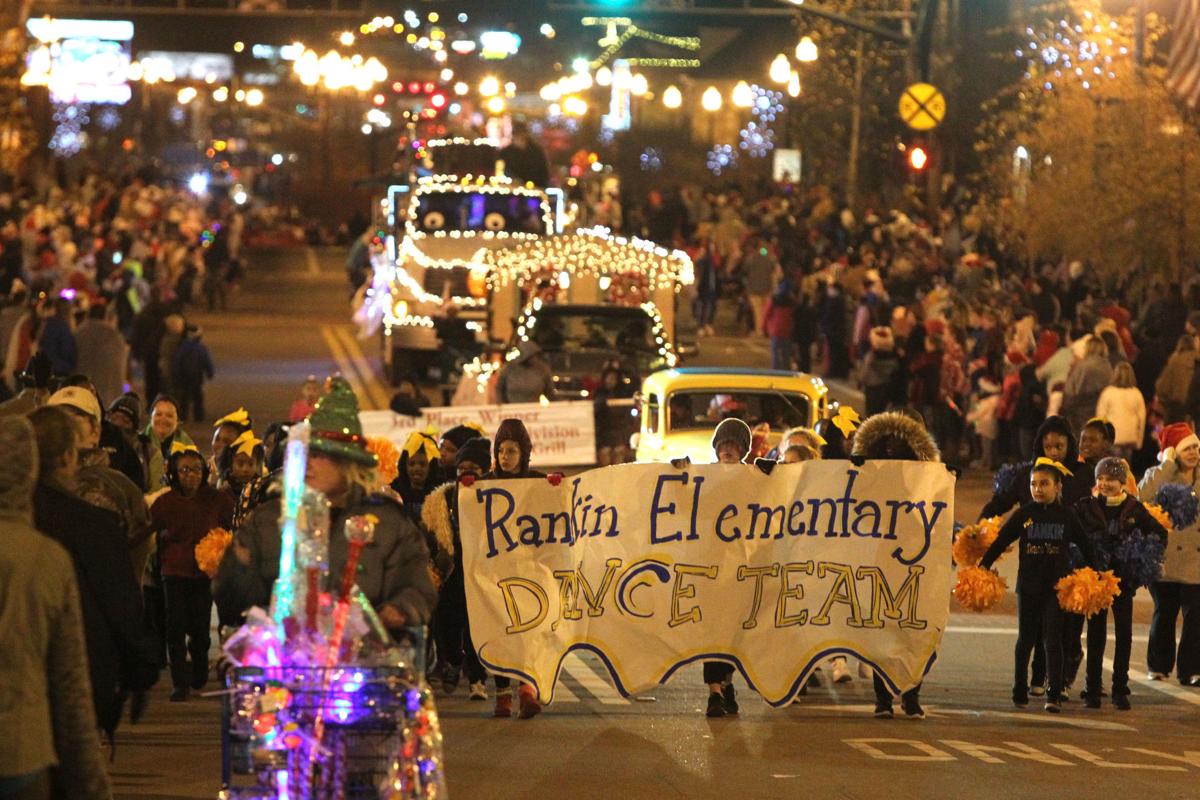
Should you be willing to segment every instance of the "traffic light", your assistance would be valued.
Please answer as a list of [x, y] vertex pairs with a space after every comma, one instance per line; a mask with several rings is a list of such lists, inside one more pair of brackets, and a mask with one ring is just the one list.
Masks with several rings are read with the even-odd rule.
[[908, 163], [910, 168], [915, 172], [919, 172], [923, 171], [927, 164], [929, 159], [928, 154], [925, 148], [919, 145], [915, 145], [909, 148], [908, 157]]

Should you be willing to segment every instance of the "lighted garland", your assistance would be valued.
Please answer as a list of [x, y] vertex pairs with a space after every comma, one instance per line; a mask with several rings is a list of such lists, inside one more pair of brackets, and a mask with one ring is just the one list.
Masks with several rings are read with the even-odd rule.
[[477, 253], [474, 260], [489, 271], [488, 288], [492, 291], [524, 278], [531, 264], [551, 264], [570, 275], [590, 277], [613, 276], [631, 272], [645, 274], [650, 291], [669, 288], [676, 290], [694, 281], [694, 270], [690, 256], [679, 250], [670, 251], [645, 240], [613, 236], [606, 227], [581, 228], [572, 234], [543, 238], [508, 248]]
[[[699, 37], [674, 36], [661, 34], [640, 28], [628, 17], [584, 17], [581, 22], [585, 27], [603, 26], [608, 29], [608, 35], [599, 43], [606, 48], [588, 64], [593, 71], [610, 62], [619, 51], [632, 39], [638, 38], [682, 50], [693, 51], [699, 50], [701, 42]], [[632, 66], [682, 68], [698, 68], [701, 62], [697, 59], [677, 58], [627, 58], [626, 61]], [[625, 28], [620, 34], [615, 34], [618, 27]]]
[[526, 275], [521, 282], [522, 301], [527, 304], [536, 299], [543, 303], [551, 303], [556, 301], [561, 290], [560, 281], [560, 272], [551, 264], [545, 264], [540, 268]]
[[509, 180], [479, 177], [472, 184], [462, 178], [458, 183], [440, 176], [433, 181], [420, 183], [410, 198], [405, 224], [406, 235], [411, 238], [494, 239], [536, 240], [545, 234], [502, 230], [470, 231], [455, 230], [426, 232], [417, 229], [414, 222], [421, 197], [432, 194], [467, 193], [488, 194], [539, 198], [545, 231], [553, 230], [554, 221], [552, 209], [544, 192], [532, 188], [515, 186]]
[[612, 278], [606, 293], [607, 302], [623, 306], [640, 306], [647, 302], [650, 298], [648, 279], [644, 273], [631, 271], [627, 271]]

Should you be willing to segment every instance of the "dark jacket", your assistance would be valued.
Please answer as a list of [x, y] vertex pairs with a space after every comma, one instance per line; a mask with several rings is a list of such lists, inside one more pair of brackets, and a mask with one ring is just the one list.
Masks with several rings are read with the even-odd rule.
[[195, 561], [194, 548], [214, 527], [231, 528], [235, 502], [228, 492], [215, 489], [202, 483], [194, 496], [186, 497], [174, 488], [157, 498], [150, 510], [150, 529], [159, 535], [158, 552], [162, 576], [188, 578], [206, 578]]
[[[427, 623], [438, 599], [429, 574], [429, 553], [422, 535], [396, 502], [381, 495], [366, 495], [359, 489], [354, 489], [346, 507], [331, 509], [329, 560], [331, 586], [339, 582], [348, 554], [348, 543], [342, 532], [344, 522], [348, 516], [371, 514], [379, 519], [373, 541], [362, 550], [357, 584], [373, 605], [391, 604], [404, 614], [408, 626]], [[250, 550], [250, 565], [244, 565], [236, 558], [235, 547], [228, 548], [214, 583], [214, 595], [222, 615], [237, 615], [253, 606], [268, 607], [279, 564], [281, 499], [277, 497], [266, 500], [255, 509], [235, 536], [235, 543]]]
[[1076, 503], [1075, 510], [1096, 551], [1097, 569], [1112, 569], [1121, 581], [1122, 589], [1126, 588], [1133, 583], [1130, 569], [1115, 556], [1120, 544], [1137, 530], [1148, 536], [1157, 535], [1165, 544], [1167, 532], [1134, 495], [1128, 495], [1120, 506], [1112, 525], [1107, 514], [1106, 500], [1103, 496], [1086, 498]]
[[[1036, 431], [1034, 443], [1034, 460], [1044, 455], [1043, 440], [1048, 433], [1060, 433], [1068, 439], [1068, 452], [1063, 464], [1072, 472], [1072, 476], [1064, 476], [1061, 501], [1069, 507], [1090, 494], [1094, 479], [1090, 466], [1079, 461], [1077, 445], [1069, 424], [1063, 417], [1053, 416], [1046, 419]], [[1015, 506], [1020, 506], [1032, 501], [1029, 485], [1033, 461], [1009, 465], [998, 471], [994, 479], [993, 495], [980, 512], [980, 519], [1003, 515]]]
[[76, 342], [68, 322], [59, 317], [55, 316], [45, 321], [39, 341], [39, 349], [47, 354], [51, 360], [52, 372], [58, 375], [67, 375], [75, 372], [78, 358]]
[[206, 379], [211, 380], [215, 375], [214, 367], [209, 350], [200, 339], [190, 336], [181, 341], [175, 354], [172, 377], [175, 385], [182, 387], [187, 386], [198, 386]]
[[1058, 502], [1043, 504], [1031, 501], [1025, 504], [1002, 525], [996, 539], [981, 559], [980, 566], [987, 570], [1013, 542], [1020, 541], [1017, 592], [1033, 594], [1053, 591], [1058, 580], [1070, 573], [1070, 551], [1068, 545], [1073, 542], [1082, 553], [1088, 566], [1095, 564], [1095, 556], [1091, 543], [1074, 511]]
[[157, 676], [150, 649], [142, 634], [141, 622], [142, 610], [141, 597], [127, 554], [128, 544], [121, 532], [117, 515], [90, 505], [59, 487], [42, 482], [34, 492], [34, 526], [60, 543], [72, 557], [80, 592], [89, 667], [98, 724], [105, 731], [114, 731], [120, 718], [122, 689], [141, 690], [153, 685]]

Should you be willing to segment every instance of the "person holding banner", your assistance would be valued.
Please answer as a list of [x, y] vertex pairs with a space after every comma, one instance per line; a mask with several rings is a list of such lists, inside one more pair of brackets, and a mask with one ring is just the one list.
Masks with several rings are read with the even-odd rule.
[[[469, 685], [469, 699], [477, 701], [487, 700], [486, 673], [476, 654], [471, 640], [466, 598], [458, 509], [458, 486], [473, 481], [491, 469], [491, 443], [488, 439], [477, 436], [462, 442], [455, 450], [456, 480], [443, 484], [431, 492], [421, 510], [421, 522], [427, 532], [432, 568], [442, 584], [434, 618], [434, 630], [439, 660], [438, 669], [444, 691], [449, 695], [456, 690], [465, 667]], [[508, 708], [503, 716], [511, 716], [511, 696], [507, 696]]]
[[[901, 460], [941, 462], [941, 455], [935, 440], [923, 424], [904, 412], [885, 412], [868, 417], [855, 432], [852, 455], [870, 460]], [[878, 674], [874, 674], [873, 685], [876, 700], [874, 717], [888, 720], [894, 716], [892, 694]], [[905, 716], [910, 719], [924, 719], [925, 714], [920, 703], [920, 684], [901, 695], [901, 703]]]
[[1055, 589], [1057, 582], [1071, 571], [1068, 543], [1076, 544], [1089, 566], [1095, 563], [1093, 548], [1075, 512], [1061, 503], [1064, 479], [1073, 478], [1072, 472], [1059, 462], [1043, 456], [1035, 461], [1030, 470], [1030, 492], [1032, 499], [1007, 520], [980, 562], [982, 568], [989, 569], [1008, 547], [1019, 540], [1019, 561], [1017, 585], [1018, 611], [1018, 636], [1015, 651], [1015, 669], [1012, 699], [1015, 706], [1027, 706], [1029, 701], [1029, 662], [1039, 630], [1046, 653], [1048, 687], [1044, 707], [1047, 712], [1060, 713], [1063, 699], [1063, 630], [1064, 616]]
[[[330, 388], [308, 420], [312, 429], [305, 481], [309, 487], [323, 493], [331, 505], [330, 531], [340, 531], [346, 518], [370, 514], [377, 519], [373, 542], [362, 550], [357, 584], [375, 608], [386, 627], [393, 630], [427, 623], [437, 598], [428, 570], [429, 554], [422, 535], [394, 500], [375, 492], [377, 459], [369, 450], [359, 421], [357, 400], [348, 383], [341, 377], [330, 380]], [[223, 557], [213, 588], [222, 615], [237, 614], [253, 606], [268, 607], [280, 563], [282, 498], [272, 497], [256, 507], [239, 531]], [[331, 536], [329, 547], [330, 575], [341, 575], [349, 553], [349, 544], [344, 536]]]
[[[703, 679], [710, 691], [705, 715], [710, 718], [717, 718], [740, 713], [732, 682], [734, 667], [724, 662], [707, 661], [703, 663]], [[751, 457], [752, 431], [744, 421], [731, 417], [720, 422], [715, 429], [711, 443], [718, 464], [746, 464]]]
[[[545, 478], [547, 474], [533, 470], [529, 466], [532, 450], [532, 441], [527, 429], [521, 419], [509, 418], [502, 421], [498, 427], [493, 442], [493, 469], [483, 476], [484, 480], [500, 479]], [[518, 718], [529, 719], [541, 712], [541, 705], [532, 686], [520, 682], [518, 686], [519, 704]], [[499, 718], [511, 715], [512, 698], [508, 690], [512, 682], [507, 676], [494, 675], [497, 692], [496, 705], [494, 715]]]

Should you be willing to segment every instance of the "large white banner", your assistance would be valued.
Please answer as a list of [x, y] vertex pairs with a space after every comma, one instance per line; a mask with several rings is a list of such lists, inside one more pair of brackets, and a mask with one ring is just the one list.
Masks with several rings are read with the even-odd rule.
[[454, 426], [468, 422], [480, 423], [490, 437], [503, 419], [520, 418], [528, 429], [533, 445], [531, 464], [535, 466], [571, 466], [595, 464], [595, 428], [593, 403], [586, 401], [566, 401], [545, 404], [533, 403], [494, 405], [432, 407], [423, 409], [420, 417], [399, 415], [389, 410], [359, 412], [365, 436], [384, 436], [401, 446], [411, 433], [432, 427], [441, 433]]
[[682, 665], [711, 659], [732, 664], [771, 705], [788, 704], [819, 662], [837, 653], [853, 655], [874, 667], [895, 691], [915, 687], [932, 664], [949, 616], [954, 477], [941, 463], [816, 461], [777, 467], [770, 476], [749, 465], [694, 465], [681, 469], [659, 464], [630, 464], [587, 471], [554, 485], [546, 479], [479, 482], [458, 491], [471, 637], [489, 670], [533, 683], [543, 702], [550, 702], [564, 657], [573, 649], [591, 649], [606, 663], [620, 692], [631, 695], [664, 682]]

